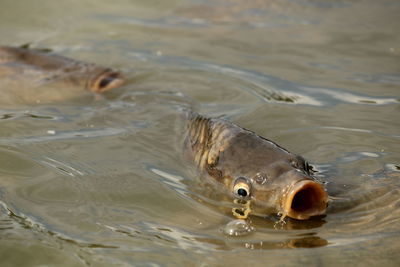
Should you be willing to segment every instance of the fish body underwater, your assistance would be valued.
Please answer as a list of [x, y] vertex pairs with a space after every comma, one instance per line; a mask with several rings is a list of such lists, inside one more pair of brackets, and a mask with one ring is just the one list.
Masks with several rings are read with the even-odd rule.
[[[16, 98], [20, 102], [30, 104], [37, 102], [48, 102], [57, 101], [69, 98], [71, 96], [78, 96], [85, 90], [97, 93], [101, 93], [120, 86], [124, 83], [124, 79], [122, 75], [119, 71], [92, 63], [76, 60], [41, 50], [20, 47], [0, 46], [0, 92], [4, 96], [1, 103], [12, 104]], [[48, 90], [52, 88], [55, 90]]]

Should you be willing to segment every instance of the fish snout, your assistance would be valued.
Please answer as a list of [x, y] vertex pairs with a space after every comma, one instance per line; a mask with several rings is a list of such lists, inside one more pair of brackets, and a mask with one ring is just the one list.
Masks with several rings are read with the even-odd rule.
[[289, 187], [285, 197], [283, 199], [282, 204], [283, 214], [289, 217], [300, 220], [304, 220], [308, 219], [313, 216], [321, 215], [325, 214], [327, 206], [328, 200], [328, 195], [324, 188], [321, 184], [311, 180], [300, 180]]

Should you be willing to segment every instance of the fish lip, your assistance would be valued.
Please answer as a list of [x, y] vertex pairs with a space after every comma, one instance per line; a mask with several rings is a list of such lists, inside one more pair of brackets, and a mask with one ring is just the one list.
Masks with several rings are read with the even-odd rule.
[[313, 216], [324, 215], [326, 210], [328, 201], [328, 195], [324, 188], [322, 184], [319, 183], [312, 180], [300, 180], [289, 187], [287, 191], [286, 195], [283, 199], [282, 207], [283, 211], [283, 215], [296, 219], [300, 220], [304, 220], [308, 219]]

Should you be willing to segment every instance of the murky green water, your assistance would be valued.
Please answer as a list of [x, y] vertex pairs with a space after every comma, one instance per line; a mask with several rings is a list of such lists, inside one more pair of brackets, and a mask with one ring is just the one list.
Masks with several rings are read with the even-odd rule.
[[[0, 105], [0, 266], [99, 266], [152, 265], [220, 266], [227, 265], [290, 266], [294, 265], [323, 266], [397, 266], [400, 261], [400, 80], [400, 5], [398, 1], [316, 1], [309, 0], [255, 1], [223, 0], [117, 1], [15, 1], [1, 0], [0, 5], [0, 42], [4, 45], [19, 45], [31, 42], [34, 47], [45, 47], [67, 56], [120, 68], [127, 73], [128, 83], [122, 88], [107, 93], [104, 98], [93, 98], [90, 94], [70, 96], [65, 101], [36, 104]], [[285, 225], [277, 223], [278, 217], [251, 218], [250, 225], [254, 230], [246, 235], [233, 237], [226, 234], [234, 218], [229, 211], [229, 203], [221, 202], [207, 190], [196, 186], [197, 171], [183, 160], [179, 142], [180, 133], [177, 127], [180, 109], [189, 107], [209, 116], [221, 116], [273, 140], [308, 159], [317, 168], [331, 195], [337, 198], [331, 203], [326, 217], [307, 221], [287, 220]], [[58, 88], [51, 88], [49, 98]]]

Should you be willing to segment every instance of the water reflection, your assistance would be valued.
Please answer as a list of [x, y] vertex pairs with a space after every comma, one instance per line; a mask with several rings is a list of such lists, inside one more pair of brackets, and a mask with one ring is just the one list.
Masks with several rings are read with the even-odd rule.
[[196, 238], [197, 241], [213, 245], [216, 250], [227, 250], [225, 251], [242, 249], [259, 250], [268, 250], [283, 249], [306, 248], [312, 248], [325, 246], [328, 244], [327, 240], [317, 237], [304, 237], [302, 238], [296, 238], [279, 241], [261, 240], [251, 241], [243, 241], [225, 240], [206, 238]]
[[255, 233], [248, 237], [241, 237], [236, 235], [231, 237], [214, 235], [204, 235], [183, 229], [175, 226], [167, 225], [162, 225], [158, 223], [146, 221], [130, 225], [102, 225], [111, 231], [126, 236], [135, 240], [142, 239], [151, 241], [157, 244], [162, 244], [183, 249], [189, 249], [204, 253], [208, 251], [223, 250], [227, 251], [241, 249], [251, 249], [266, 250], [288, 248], [286, 249], [297, 248], [309, 248], [325, 246], [328, 244], [327, 240], [319, 237], [314, 232], [298, 234], [293, 234], [290, 236], [284, 237], [271, 233], [268, 235], [259, 235]]

